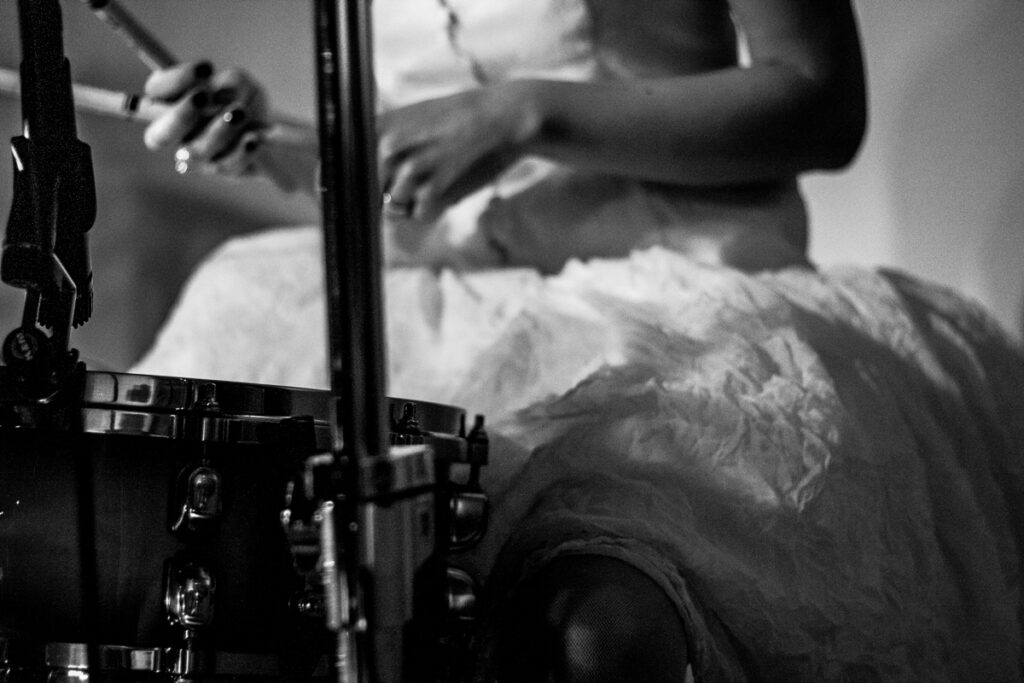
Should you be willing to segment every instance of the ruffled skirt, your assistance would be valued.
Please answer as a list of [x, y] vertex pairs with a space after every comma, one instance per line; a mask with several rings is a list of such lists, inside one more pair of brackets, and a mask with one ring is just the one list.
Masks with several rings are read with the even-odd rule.
[[[528, 269], [463, 273], [400, 269], [385, 274], [390, 395], [457, 405], [487, 415], [493, 446], [485, 481], [495, 513], [482, 546], [457, 560], [486, 580], [494, 620], [516, 584], [562, 553], [594, 553], [620, 558], [650, 575], [674, 602], [686, 622], [693, 669], [698, 680], [851, 680], [1008, 681], [1021, 679], [1021, 536], [1024, 526], [1024, 359], [981, 308], [943, 289], [889, 271], [793, 268], [755, 274], [700, 265], [676, 253], [656, 247], [621, 259], [570, 262], [558, 275], [543, 277]], [[271, 232], [226, 244], [195, 273], [157, 342], [134, 371], [319, 388], [326, 384], [322, 262], [318, 232], [303, 229]]]

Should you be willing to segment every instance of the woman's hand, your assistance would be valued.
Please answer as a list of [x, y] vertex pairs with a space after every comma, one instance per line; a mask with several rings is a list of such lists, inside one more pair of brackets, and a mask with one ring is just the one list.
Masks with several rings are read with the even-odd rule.
[[264, 89], [246, 73], [237, 69], [215, 72], [208, 62], [190, 62], [153, 72], [145, 84], [145, 95], [155, 100], [171, 103], [169, 111], [150, 123], [144, 134], [144, 143], [152, 150], [175, 148], [176, 169], [182, 173], [195, 169], [235, 176], [251, 173], [254, 169], [251, 155], [260, 144], [260, 131], [266, 128], [267, 105]]
[[144, 143], [152, 150], [175, 148], [175, 168], [180, 174], [195, 170], [235, 177], [261, 173], [285, 191], [305, 190], [312, 196], [316, 195], [314, 178], [318, 162], [318, 141], [316, 130], [305, 124], [269, 119], [266, 93], [262, 86], [244, 71], [237, 68], [215, 73], [208, 62], [192, 62], [153, 72], [146, 83], [145, 94], [155, 100], [171, 103], [169, 110], [150, 124], [144, 134]]
[[513, 82], [421, 102], [384, 113], [378, 117], [379, 155], [379, 175], [385, 201], [385, 215], [394, 218], [406, 218], [421, 222], [432, 222], [448, 207], [491, 181], [522, 154], [525, 144], [535, 132], [535, 118], [531, 112], [528, 82]]

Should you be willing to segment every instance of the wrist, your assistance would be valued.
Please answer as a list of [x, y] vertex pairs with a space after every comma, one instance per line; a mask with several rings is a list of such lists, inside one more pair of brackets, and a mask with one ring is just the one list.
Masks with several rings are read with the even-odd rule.
[[506, 134], [510, 151], [516, 156], [532, 153], [540, 144], [547, 117], [545, 91], [545, 82], [538, 80], [514, 80], [502, 84], [497, 104], [502, 115], [507, 117], [508, 124]]

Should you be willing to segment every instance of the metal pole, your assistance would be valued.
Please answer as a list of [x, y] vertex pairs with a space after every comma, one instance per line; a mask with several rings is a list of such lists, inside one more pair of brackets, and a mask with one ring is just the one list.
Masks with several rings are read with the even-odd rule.
[[[372, 529], [359, 527], [359, 506], [365, 462], [387, 457], [386, 376], [381, 276], [380, 195], [376, 171], [376, 141], [369, 4], [362, 0], [314, 0], [318, 107], [321, 159], [320, 191], [323, 217], [330, 384], [336, 407], [334, 477], [338, 483], [339, 521], [337, 528], [340, 569], [336, 575], [343, 584], [337, 594], [346, 595], [334, 665], [339, 681], [355, 671], [361, 680], [372, 675], [372, 644], [366, 631], [366, 610], [361, 589], [362, 555]], [[351, 633], [359, 634], [355, 666], [351, 662]]]

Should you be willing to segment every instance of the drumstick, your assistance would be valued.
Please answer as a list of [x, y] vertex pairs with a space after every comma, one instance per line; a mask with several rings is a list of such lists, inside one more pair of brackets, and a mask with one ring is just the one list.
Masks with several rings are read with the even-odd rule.
[[115, 31], [130, 47], [134, 48], [141, 60], [152, 70], [164, 69], [174, 65], [178, 60], [148, 31], [114, 0], [82, 0], [93, 10], [94, 14]]
[[[72, 83], [72, 89], [76, 110], [128, 120], [135, 120], [146, 123], [154, 120], [169, 110], [171, 105], [140, 95], [111, 90], [77, 83]], [[262, 134], [270, 141], [286, 144], [300, 145], [316, 138], [311, 126], [295, 122], [274, 121]], [[0, 67], [0, 94], [16, 98], [21, 94], [19, 71]]]
[[[145, 122], [153, 121], [169, 109], [169, 105], [155, 101], [147, 97], [85, 85], [73, 83], [72, 90], [76, 110], [80, 110], [107, 116], [112, 116], [124, 119], [135, 119]], [[21, 93], [19, 71], [0, 67], [0, 94], [19, 97]]]

